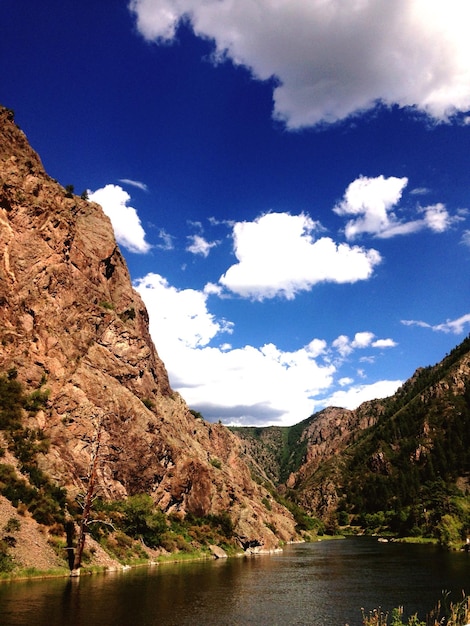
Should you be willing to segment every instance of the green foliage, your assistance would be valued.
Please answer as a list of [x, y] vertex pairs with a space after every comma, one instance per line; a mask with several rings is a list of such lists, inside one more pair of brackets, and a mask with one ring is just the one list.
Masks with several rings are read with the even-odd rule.
[[21, 523], [17, 518], [13, 517], [11, 517], [7, 522], [4, 528], [4, 532], [11, 533], [19, 531], [21, 527]]
[[141, 538], [149, 547], [155, 547], [159, 545], [159, 537], [167, 528], [166, 520], [165, 516], [161, 510], [156, 508], [150, 496], [145, 494], [140, 494], [129, 497], [123, 504], [122, 509], [124, 515], [123, 526], [126, 533], [132, 537], [137, 538]]
[[222, 465], [221, 461], [217, 458], [211, 458], [210, 463], [211, 465], [217, 469], [221, 469]]
[[130, 307], [118, 315], [123, 322], [125, 322], [131, 320], [135, 320], [136, 314], [134, 307]]
[[142, 403], [150, 410], [154, 407], [154, 402], [149, 398], [146, 397], [142, 399]]
[[436, 537], [445, 545], [456, 544], [470, 531], [469, 494], [461, 493], [456, 487], [457, 478], [470, 475], [470, 380], [462, 393], [453, 391], [456, 387], [446, 383], [446, 376], [453, 376], [451, 369], [470, 348], [469, 337], [438, 365], [422, 369], [400, 389], [394, 397], [387, 400], [385, 412], [374, 426], [363, 433], [345, 455], [341, 481], [344, 485], [340, 509], [352, 515], [367, 530], [387, 529], [397, 534]]
[[193, 552], [213, 544], [220, 545], [228, 552], [236, 552], [233, 523], [228, 513], [199, 517], [189, 514], [184, 518], [176, 514], [166, 516], [153, 502], [148, 494], [136, 494], [122, 501], [95, 501], [93, 515], [95, 519], [104, 523], [93, 525], [91, 532], [94, 538], [102, 543], [104, 547], [115, 555], [123, 562], [128, 562], [132, 558], [137, 558], [135, 541], [140, 542], [151, 548], [162, 548], [170, 552]]
[[24, 407], [28, 412], [36, 413], [47, 406], [48, 401], [50, 393], [49, 389], [43, 390], [39, 389], [34, 391], [26, 397]]
[[444, 624], [448, 626], [467, 626], [470, 620], [470, 599], [467, 595], [460, 602], [448, 604], [447, 599], [448, 594], [445, 593], [442, 604], [440, 601], [437, 605], [426, 617], [426, 621], [421, 621], [416, 614], [410, 616], [405, 622], [403, 606], [393, 609], [390, 618], [390, 623], [388, 614], [383, 612], [379, 609], [375, 609], [367, 614], [362, 610], [363, 626], [443, 626]]
[[19, 428], [21, 423], [25, 401], [21, 384], [16, 380], [16, 376], [12, 371], [6, 376], [4, 375], [0, 376], [0, 430], [7, 430]]
[[[8, 443], [8, 447], [18, 460], [21, 473], [29, 478], [29, 483], [23, 478], [18, 476], [12, 465], [0, 464], [0, 493], [6, 497], [16, 506], [25, 505], [37, 522], [45, 524], [63, 523], [65, 506], [65, 491], [54, 484], [38, 466], [37, 455], [48, 451], [49, 442], [42, 431], [22, 426], [22, 421], [26, 411], [33, 414], [48, 404], [49, 390], [37, 389], [27, 396], [24, 392], [22, 386], [17, 380], [16, 370], [10, 370], [7, 375], [0, 376], [0, 429], [4, 430]], [[41, 385], [46, 381], [44, 376]]]
[[69, 184], [65, 186], [65, 196], [68, 198], [73, 198], [74, 192], [74, 185], [70, 184]]
[[264, 506], [265, 506], [268, 511], [270, 511], [272, 510], [272, 506], [271, 503], [268, 498], [264, 497], [263, 499], [262, 497], [262, 502]]
[[0, 573], [4, 573], [12, 571], [14, 564], [13, 560], [9, 552], [10, 547], [7, 542], [2, 539], [0, 542]]

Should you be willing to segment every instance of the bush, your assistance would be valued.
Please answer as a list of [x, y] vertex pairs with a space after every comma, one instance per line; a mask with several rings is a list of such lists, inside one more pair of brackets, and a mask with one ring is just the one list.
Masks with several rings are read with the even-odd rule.
[[9, 572], [13, 569], [14, 565], [13, 561], [9, 553], [9, 546], [4, 540], [0, 540], [0, 573], [4, 573]]
[[157, 547], [160, 543], [160, 536], [166, 531], [167, 527], [166, 517], [162, 511], [156, 507], [151, 497], [146, 494], [137, 494], [128, 498], [128, 499], [121, 503], [120, 508], [123, 514], [123, 518], [122, 523], [124, 532], [134, 538], [141, 538], [148, 547]]

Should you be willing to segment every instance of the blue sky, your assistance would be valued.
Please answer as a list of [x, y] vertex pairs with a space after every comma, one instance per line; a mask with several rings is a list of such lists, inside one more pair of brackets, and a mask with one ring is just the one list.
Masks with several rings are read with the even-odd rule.
[[0, 102], [10, 108], [52, 177], [99, 202], [110, 218], [135, 285], [149, 309], [152, 336], [176, 390], [209, 420], [242, 425], [292, 424], [331, 404], [353, 408], [366, 399], [388, 396], [419, 367], [436, 363], [468, 334], [470, 327], [469, 277], [470, 261], [470, 43], [467, 33], [470, 8], [466, 0], [242, 0], [149, 0], [63, 1], [4, 0], [0, 5]]

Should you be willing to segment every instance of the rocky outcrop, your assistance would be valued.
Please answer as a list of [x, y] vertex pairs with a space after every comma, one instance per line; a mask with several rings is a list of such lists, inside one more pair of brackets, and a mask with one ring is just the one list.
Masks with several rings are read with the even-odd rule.
[[[300, 441], [306, 443], [306, 454], [301, 466], [288, 477], [287, 486], [294, 489], [300, 485], [324, 463], [341, 454], [355, 439], [362, 431], [372, 426], [383, 411], [383, 404], [379, 401], [375, 400], [363, 403], [357, 410], [351, 410], [335, 407], [329, 407], [316, 414], [302, 433]], [[311, 505], [306, 508], [311, 509]]]
[[46, 174], [40, 160], [12, 119], [11, 111], [0, 109], [0, 337], [0, 373], [15, 367], [19, 378], [28, 388], [49, 389], [48, 405], [34, 417], [31, 426], [42, 429], [51, 442], [49, 452], [41, 456], [41, 468], [72, 495], [82, 489], [97, 429], [101, 431], [101, 454], [97, 479], [98, 490], [106, 498], [119, 498], [146, 491], [164, 511], [202, 515], [229, 512], [242, 540], [258, 540], [269, 548], [295, 537], [294, 522], [288, 511], [273, 501], [269, 511], [262, 502], [269, 495], [251, 479], [249, 469], [240, 456], [240, 441], [224, 427], [193, 417], [183, 399], [170, 388], [165, 368], [149, 336], [147, 311], [139, 295], [133, 290], [126, 264], [116, 243], [111, 224], [99, 206], [68, 192]]

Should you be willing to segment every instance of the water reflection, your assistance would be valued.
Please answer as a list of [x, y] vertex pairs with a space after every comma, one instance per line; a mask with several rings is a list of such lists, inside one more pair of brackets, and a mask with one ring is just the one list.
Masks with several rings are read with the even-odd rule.
[[363, 538], [290, 546], [281, 554], [246, 558], [158, 566], [72, 579], [62, 579], [5, 584], [0, 584], [0, 623], [5, 626], [109, 626], [196, 626], [200, 625], [211, 626], [308, 626], [361, 626], [360, 608], [372, 609], [380, 605], [386, 610], [402, 604], [407, 614], [418, 612], [423, 617], [441, 595], [443, 589], [452, 590], [457, 598], [469, 579], [470, 556], [463, 553], [449, 553], [425, 546], [382, 544], [372, 539]]

